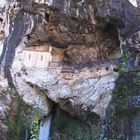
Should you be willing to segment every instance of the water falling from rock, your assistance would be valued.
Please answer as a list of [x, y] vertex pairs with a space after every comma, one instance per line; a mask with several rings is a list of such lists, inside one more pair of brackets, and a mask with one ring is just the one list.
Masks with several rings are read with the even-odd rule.
[[51, 113], [49, 116], [47, 115], [43, 117], [44, 118], [40, 120], [39, 134], [38, 139], [39, 140], [49, 140], [50, 131], [51, 123], [51, 117], [52, 119]]

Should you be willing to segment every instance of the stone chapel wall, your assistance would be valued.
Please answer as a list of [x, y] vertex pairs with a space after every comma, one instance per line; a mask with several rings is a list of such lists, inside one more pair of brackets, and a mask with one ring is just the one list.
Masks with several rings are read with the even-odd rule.
[[52, 56], [50, 52], [41, 52], [37, 51], [23, 50], [23, 57], [22, 55], [23, 59], [22, 57], [23, 64], [27, 67], [43, 68], [47, 68], [49, 64], [49, 63], [52, 59]]

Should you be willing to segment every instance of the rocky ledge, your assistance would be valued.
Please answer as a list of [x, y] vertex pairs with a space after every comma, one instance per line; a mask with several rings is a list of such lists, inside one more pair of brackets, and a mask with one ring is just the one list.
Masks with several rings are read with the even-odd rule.
[[[0, 12], [1, 11], [0, 19], [1, 29], [0, 34], [2, 53], [0, 59], [2, 70], [7, 81], [7, 87], [14, 88], [22, 96], [25, 103], [32, 105], [37, 105], [42, 110], [49, 113], [51, 109], [51, 102], [55, 103], [63, 110], [69, 113], [71, 116], [80, 118], [80, 119], [89, 123], [99, 124], [99, 123], [105, 115], [106, 109], [111, 99], [116, 80], [119, 72], [129, 71], [129, 69], [139, 65], [140, 33], [139, 35], [140, 25], [140, 15], [139, 0], [135, 1], [129, 0], [67, 0], [20, 0], [11, 0], [1, 4]], [[26, 66], [25, 59], [20, 57], [20, 54], [26, 49], [25, 51], [37, 48], [41, 48], [43, 45], [43, 50], [39, 50], [39, 52], [44, 52], [48, 49], [47, 46], [51, 46], [52, 50], [51, 52], [52, 62], [59, 62], [57, 66], [44, 68], [36, 67], [30, 67]], [[23, 56], [30, 59], [30, 53], [29, 56]], [[38, 96], [38, 88], [41, 93]]]

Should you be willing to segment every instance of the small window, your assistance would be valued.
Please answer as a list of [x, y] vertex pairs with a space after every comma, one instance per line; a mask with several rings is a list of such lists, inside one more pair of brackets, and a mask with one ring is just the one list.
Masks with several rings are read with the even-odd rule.
[[43, 59], [43, 55], [41, 55], [41, 62]]
[[31, 58], [31, 54], [29, 54], [29, 61]]

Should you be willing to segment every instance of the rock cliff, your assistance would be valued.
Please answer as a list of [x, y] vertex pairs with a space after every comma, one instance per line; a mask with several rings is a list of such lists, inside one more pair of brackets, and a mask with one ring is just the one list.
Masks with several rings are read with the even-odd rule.
[[[22, 96], [25, 103], [39, 108], [46, 113], [51, 113], [52, 103], [56, 103], [58, 107], [70, 114], [70, 115], [90, 124], [94, 124], [98, 125], [106, 115], [106, 109], [108, 105], [112, 104], [113, 101], [119, 98], [113, 94], [112, 102], [109, 104], [113, 92], [117, 93], [113, 89], [117, 87], [118, 83], [116, 81], [118, 78], [119, 73], [131, 71], [132, 68], [139, 66], [139, 51], [140, 33], [138, 32], [140, 29], [140, 0], [131, 1], [133, 0], [62, 0], [14, 0], [4, 2], [0, 3], [0, 23], [1, 29], [0, 33], [1, 53], [0, 61], [1, 65], [1, 72], [4, 73], [5, 80], [1, 79], [0, 81], [6, 81], [9, 88], [17, 91], [20, 96]], [[39, 67], [35, 64], [32, 64], [32, 67], [27, 66], [28, 60], [37, 63], [36, 57], [31, 59], [32, 53], [22, 55], [24, 49], [33, 52], [38, 50], [41, 61], [43, 58], [43, 52], [47, 52], [49, 50], [52, 57], [48, 67], [43, 68]], [[100, 136], [103, 139], [106, 135], [104, 125]], [[7, 100], [2, 108], [2, 112], [8, 105], [10, 108], [10, 104]], [[38, 66], [44, 65], [41, 62]], [[0, 95], [4, 95], [2, 91]], [[10, 96], [8, 93], [9, 99], [10, 101]], [[48, 49], [50, 46], [51, 50]], [[5, 90], [4, 87], [1, 88]]]

